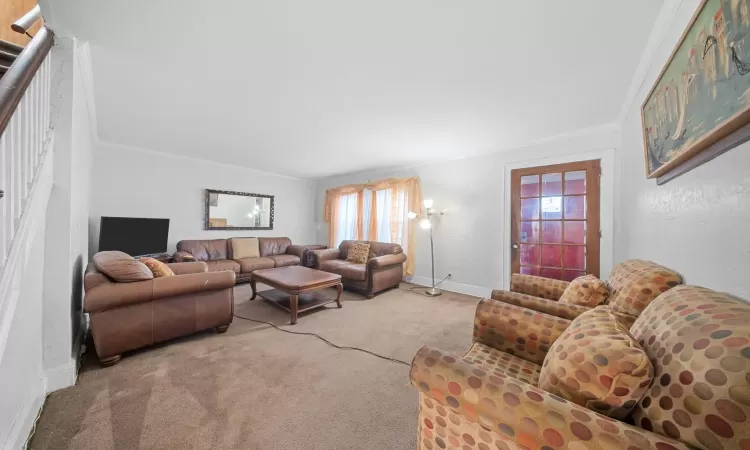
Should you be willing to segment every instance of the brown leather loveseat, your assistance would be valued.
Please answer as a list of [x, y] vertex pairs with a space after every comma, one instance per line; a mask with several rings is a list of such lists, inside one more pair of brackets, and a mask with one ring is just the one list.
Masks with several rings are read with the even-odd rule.
[[167, 264], [175, 275], [156, 278], [147, 266], [122, 252], [101, 252], [96, 254], [87, 268], [84, 280], [85, 291], [84, 310], [89, 314], [95, 349], [102, 365], [109, 366], [119, 362], [122, 353], [214, 327], [220, 333], [226, 332], [233, 318], [235, 274], [229, 271], [209, 273], [206, 264], [202, 262]]
[[403, 277], [403, 267], [406, 257], [401, 246], [397, 244], [369, 241], [370, 251], [366, 264], [359, 264], [347, 261], [348, 252], [351, 246], [356, 243], [367, 243], [368, 241], [345, 240], [340, 244], [339, 248], [311, 251], [314, 268], [327, 272], [341, 275], [344, 288], [359, 292], [371, 298], [377, 293], [389, 288], [398, 287]]
[[[286, 237], [268, 238], [244, 238], [237, 238], [206, 240], [183, 240], [178, 242], [177, 251], [173, 257], [175, 262], [201, 261], [206, 263], [209, 271], [222, 271], [229, 270], [235, 273], [237, 283], [250, 281], [250, 274], [256, 270], [295, 265], [310, 266], [308, 252], [312, 249], [322, 249], [327, 247], [319, 245], [293, 245], [290, 239]], [[236, 251], [234, 247], [249, 240], [257, 240], [257, 256], [247, 257], [235, 257]]]

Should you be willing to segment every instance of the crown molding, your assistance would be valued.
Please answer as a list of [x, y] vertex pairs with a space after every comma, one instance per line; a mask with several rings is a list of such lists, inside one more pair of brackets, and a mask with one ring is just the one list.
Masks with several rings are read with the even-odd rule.
[[646, 45], [643, 52], [620, 110], [616, 123], [621, 124], [626, 120], [628, 113], [633, 105], [637, 100], [638, 94], [646, 81], [648, 75], [656, 60], [656, 55], [664, 40], [668, 29], [677, 13], [678, 8], [684, 0], [665, 0], [655, 22]]

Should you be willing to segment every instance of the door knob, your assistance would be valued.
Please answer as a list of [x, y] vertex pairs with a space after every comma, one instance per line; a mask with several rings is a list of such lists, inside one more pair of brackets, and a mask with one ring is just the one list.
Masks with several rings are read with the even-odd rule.
[[512, 247], [514, 249], [518, 249], [519, 247], [519, 245], [517, 244], [513, 244]]

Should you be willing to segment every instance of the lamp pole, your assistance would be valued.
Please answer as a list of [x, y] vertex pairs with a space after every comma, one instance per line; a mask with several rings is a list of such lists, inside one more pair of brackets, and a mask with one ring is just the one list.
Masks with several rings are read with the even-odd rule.
[[[443, 292], [435, 287], [435, 271], [434, 254], [434, 250], [433, 231], [432, 226], [430, 226], [429, 233], [430, 240], [431, 260], [432, 287], [426, 291], [426, 294], [430, 296], [439, 296]], [[428, 209], [427, 215], [431, 225], [431, 211]]]

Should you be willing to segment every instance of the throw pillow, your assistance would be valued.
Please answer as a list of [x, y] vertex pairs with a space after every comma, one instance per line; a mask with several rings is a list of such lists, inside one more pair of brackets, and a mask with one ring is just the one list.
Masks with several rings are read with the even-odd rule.
[[149, 257], [139, 258], [139, 261], [146, 265], [150, 269], [154, 276], [156, 278], [172, 276], [175, 276], [174, 272], [165, 264], [155, 259]]
[[231, 240], [232, 255], [233, 259], [254, 258], [260, 257], [259, 243], [258, 238], [232, 238]]
[[95, 254], [93, 258], [93, 262], [97, 270], [103, 273], [117, 282], [133, 282], [149, 280], [154, 278], [153, 274], [146, 265], [136, 260], [131, 256], [125, 253], [117, 251], [106, 251]]
[[591, 307], [595, 307], [603, 303], [609, 297], [609, 292], [606, 284], [593, 275], [586, 275], [577, 278], [572, 281], [565, 290], [559, 300], [560, 303]]
[[553, 343], [540, 371], [539, 387], [570, 401], [616, 419], [624, 419], [645, 394], [654, 377], [654, 369], [645, 351], [629, 333], [607, 306], [599, 306], [582, 314], [572, 321], [564, 333]]
[[346, 261], [358, 264], [366, 264], [369, 258], [370, 247], [370, 243], [363, 243], [359, 242], [351, 245], [348, 251]]

